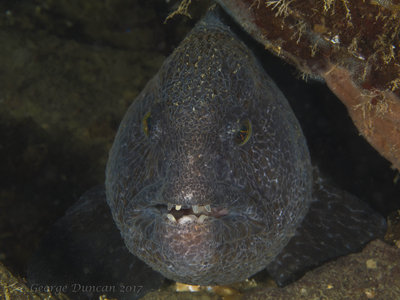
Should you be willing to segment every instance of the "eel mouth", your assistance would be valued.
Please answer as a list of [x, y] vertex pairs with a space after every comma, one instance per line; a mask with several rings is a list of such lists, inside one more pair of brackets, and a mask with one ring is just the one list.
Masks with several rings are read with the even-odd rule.
[[185, 205], [168, 203], [167, 205], [162, 204], [157, 206], [165, 217], [167, 221], [172, 224], [178, 224], [183, 225], [183, 224], [195, 222], [199, 224], [203, 224], [207, 219], [214, 218], [219, 218], [229, 214], [229, 212], [226, 208], [218, 207], [213, 207], [209, 204], [205, 205]]

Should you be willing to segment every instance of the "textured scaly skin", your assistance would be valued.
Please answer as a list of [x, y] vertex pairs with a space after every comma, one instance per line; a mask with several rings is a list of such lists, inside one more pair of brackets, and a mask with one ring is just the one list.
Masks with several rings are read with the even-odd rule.
[[[198, 24], [164, 63], [160, 70], [133, 103], [123, 119], [111, 151], [106, 173], [107, 200], [116, 223], [129, 250], [167, 278], [190, 284], [227, 284], [245, 279], [264, 268], [286, 245], [307, 212], [311, 199], [312, 178], [310, 160], [306, 142], [299, 125], [285, 98], [261, 67], [252, 53], [212, 11]], [[167, 219], [167, 203], [178, 204], [186, 208], [196, 205], [211, 205], [212, 211], [203, 223], [193, 222], [182, 224]], [[250, 120], [252, 131], [249, 140], [243, 145], [238, 144], [236, 137], [244, 120]], [[149, 112], [147, 135], [143, 121]]]

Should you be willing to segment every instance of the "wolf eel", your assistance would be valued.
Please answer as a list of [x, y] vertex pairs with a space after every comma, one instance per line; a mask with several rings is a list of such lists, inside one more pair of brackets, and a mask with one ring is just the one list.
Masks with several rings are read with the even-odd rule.
[[[30, 282], [70, 282], [80, 280], [87, 282], [120, 282], [121, 278], [137, 284], [140, 277], [146, 278], [145, 291], [158, 286], [161, 281], [159, 273], [168, 278], [185, 283], [205, 285], [226, 284], [243, 280], [266, 268], [279, 284], [283, 285], [297, 278], [305, 270], [331, 258], [357, 250], [368, 241], [383, 234], [386, 222], [365, 204], [347, 193], [329, 186], [318, 176], [314, 175], [305, 139], [298, 122], [284, 96], [260, 65], [254, 55], [230, 28], [222, 22], [219, 11], [211, 11], [197, 25], [166, 60], [159, 71], [132, 104], [123, 119], [111, 150], [106, 170], [106, 201], [103, 187], [87, 194], [59, 221], [43, 243], [30, 269]], [[87, 243], [86, 250], [77, 252], [77, 244]], [[60, 267], [72, 276], [58, 276]], [[107, 210], [107, 202], [118, 230], [114, 226]], [[118, 237], [120, 232], [130, 255]], [[84, 226], [76, 226], [82, 219], [88, 223]], [[156, 271], [148, 270], [142, 261]], [[85, 277], [80, 275], [85, 266]], [[99, 280], [99, 269], [103, 275]], [[84, 260], [80, 256], [91, 257]]]

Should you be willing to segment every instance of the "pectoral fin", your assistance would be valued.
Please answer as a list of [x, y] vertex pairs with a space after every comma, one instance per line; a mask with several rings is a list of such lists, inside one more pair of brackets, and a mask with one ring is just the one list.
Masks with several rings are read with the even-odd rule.
[[383, 217], [374, 211], [365, 203], [348, 193], [328, 185], [320, 180], [314, 184], [313, 199], [310, 209], [297, 233], [279, 255], [267, 267], [268, 272], [275, 280], [279, 286], [283, 286], [297, 279], [301, 276], [308, 270], [317, 266], [328, 260], [354, 252], [360, 251], [365, 244], [374, 239], [383, 237], [386, 230], [386, 223]]
[[97, 298], [101, 295], [106, 295], [113, 298], [124, 299], [137, 299], [150, 291], [158, 288], [163, 282], [163, 277], [153, 270], [127, 250], [118, 230], [115, 225], [105, 199], [104, 187], [97, 187], [84, 194], [73, 207], [69, 209], [64, 217], [57, 221], [42, 241], [38, 250], [34, 255], [28, 270], [28, 281], [32, 289], [48, 286], [53, 288], [53, 292], [63, 291], [73, 299]]

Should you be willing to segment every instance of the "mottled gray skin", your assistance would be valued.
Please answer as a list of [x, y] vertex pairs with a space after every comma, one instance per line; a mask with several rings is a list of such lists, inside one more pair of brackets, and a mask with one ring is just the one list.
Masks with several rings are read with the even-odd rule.
[[[310, 159], [305, 139], [298, 123], [285, 98], [261, 67], [252, 52], [211, 12], [205, 19], [199, 23], [166, 61], [157, 74], [133, 103], [125, 115], [110, 153], [106, 174], [107, 201], [111, 209], [113, 217], [129, 250], [166, 277], [184, 283], [205, 285], [230, 283], [240, 281], [265, 268], [289, 241], [308, 210], [311, 199], [312, 179]], [[211, 205], [212, 211], [203, 223], [194, 222], [182, 224], [167, 219], [167, 203], [178, 204], [186, 208], [196, 205]], [[240, 145], [235, 139], [242, 120], [251, 120], [252, 133], [247, 143]], [[144, 132], [143, 118], [149, 111], [152, 116], [148, 136]]]

